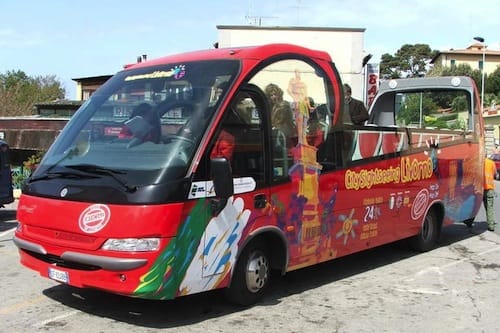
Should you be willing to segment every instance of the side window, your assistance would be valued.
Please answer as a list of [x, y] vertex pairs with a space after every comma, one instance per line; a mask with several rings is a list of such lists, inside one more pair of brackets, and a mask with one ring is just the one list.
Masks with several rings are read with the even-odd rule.
[[414, 128], [431, 129], [465, 130], [470, 129], [471, 110], [470, 99], [466, 91], [454, 90], [434, 90], [432, 91], [423, 91], [403, 93], [397, 94], [395, 99], [396, 121], [398, 126]]
[[218, 134], [210, 154], [210, 158], [217, 157], [225, 157], [231, 162], [233, 178], [246, 177], [252, 177], [257, 184], [263, 184], [265, 179], [264, 164], [264, 133], [259, 109], [257, 106], [263, 104], [257, 101], [258, 97], [251, 93], [243, 92], [239, 92], [229, 107], [225, 112]]
[[288, 59], [275, 62], [263, 68], [249, 82], [256, 85], [265, 92], [270, 108], [268, 115], [272, 130], [271, 141], [271, 165], [273, 172], [273, 181], [278, 182], [289, 180], [290, 169], [295, 165], [302, 163], [315, 164], [317, 158], [316, 153], [317, 149], [324, 141], [331, 119], [329, 115], [327, 85], [326, 76], [321, 74], [322, 72], [310, 64], [298, 59]]

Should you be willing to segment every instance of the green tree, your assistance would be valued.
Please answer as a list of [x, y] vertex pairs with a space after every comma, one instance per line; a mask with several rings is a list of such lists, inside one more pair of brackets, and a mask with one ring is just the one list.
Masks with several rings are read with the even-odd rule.
[[393, 56], [387, 53], [386, 53], [381, 56], [380, 69], [380, 74], [382, 78], [387, 79], [396, 79], [401, 77], [401, 73], [398, 69], [398, 61], [395, 56]]
[[495, 70], [487, 76], [487, 80], [485, 82], [485, 93], [488, 93], [496, 95], [498, 97], [500, 97], [500, 64]]
[[380, 66], [381, 76], [386, 79], [390, 78], [411, 77], [417, 77], [425, 75], [427, 70], [427, 66], [430, 61], [439, 51], [431, 49], [428, 44], [404, 44], [394, 55], [386, 54], [382, 54]]
[[48, 102], [58, 99], [63, 99], [65, 95], [65, 90], [54, 75], [30, 77], [24, 72], [19, 70], [17, 71], [8, 71], [4, 74], [0, 74], [0, 116], [10, 116], [31, 115], [35, 104], [37, 103]]
[[479, 90], [481, 88], [482, 76], [481, 70], [477, 69], [473, 70], [469, 64], [463, 63], [456, 66], [448, 67], [444, 66], [436, 66], [427, 72], [427, 76], [468, 76], [472, 78], [475, 82], [475, 83]]
[[433, 99], [429, 97], [426, 93], [411, 93], [404, 96], [406, 97], [401, 101], [401, 107], [396, 117], [397, 123], [403, 126], [407, 126], [411, 124], [416, 125], [422, 125], [425, 120], [425, 116], [429, 116], [431, 114], [431, 110], [437, 110], [439, 106], [434, 103]]
[[[481, 70], [477, 69], [473, 70], [469, 64], [460, 64], [456, 66], [448, 67], [436, 66], [427, 73], [427, 76], [469, 76], [474, 80], [479, 92], [481, 91], [482, 79], [482, 75]], [[484, 104], [487, 106], [500, 101], [500, 66], [498, 66], [496, 70], [489, 74], [485, 74], [485, 89]]]

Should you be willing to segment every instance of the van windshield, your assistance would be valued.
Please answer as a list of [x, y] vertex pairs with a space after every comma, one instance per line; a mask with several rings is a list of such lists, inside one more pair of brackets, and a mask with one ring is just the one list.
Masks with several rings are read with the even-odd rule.
[[33, 176], [35, 179], [77, 170], [79, 174], [97, 172], [100, 176], [113, 174], [115, 178], [131, 186], [138, 186], [161, 183], [185, 177], [196, 150], [208, 125], [226, 92], [239, 70], [239, 61], [218, 60], [178, 63], [122, 71], [114, 76], [92, 95], [69, 122], [47, 153]]

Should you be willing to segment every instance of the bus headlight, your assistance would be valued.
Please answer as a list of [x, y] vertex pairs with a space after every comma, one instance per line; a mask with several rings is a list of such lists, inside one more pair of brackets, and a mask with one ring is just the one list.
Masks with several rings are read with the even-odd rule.
[[158, 251], [160, 244], [160, 238], [127, 238], [125, 239], [109, 239], [103, 244], [102, 249], [114, 251], [133, 252]]

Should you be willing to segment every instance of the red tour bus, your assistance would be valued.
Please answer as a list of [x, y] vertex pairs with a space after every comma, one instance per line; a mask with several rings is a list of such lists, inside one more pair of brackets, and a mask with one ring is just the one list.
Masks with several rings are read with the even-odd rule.
[[96, 91], [67, 124], [22, 190], [18, 208], [19, 225], [14, 236], [22, 264], [51, 279], [80, 288], [94, 288], [128, 296], [163, 300], [224, 287], [229, 300], [242, 304], [253, 304], [263, 295], [273, 272], [284, 273], [408, 237], [415, 249], [425, 251], [433, 247], [443, 226], [460, 221], [471, 223], [480, 206], [482, 191], [483, 126], [477, 91], [468, 77], [435, 78], [430, 90], [425, 79], [389, 81], [375, 101], [367, 125], [352, 125], [344, 117], [343, 88], [329, 54], [284, 43], [253, 47], [209, 50], [175, 55], [128, 66]]

